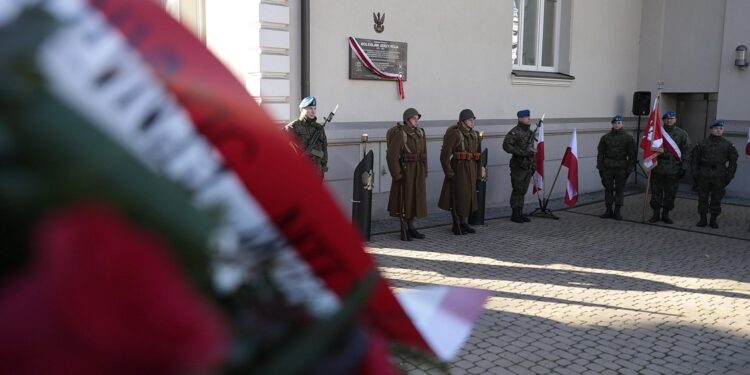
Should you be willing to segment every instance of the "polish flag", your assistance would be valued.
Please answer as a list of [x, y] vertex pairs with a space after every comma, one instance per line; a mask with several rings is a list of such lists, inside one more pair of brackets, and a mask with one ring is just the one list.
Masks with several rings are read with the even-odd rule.
[[649, 170], [653, 168], [658, 164], [657, 157], [664, 153], [665, 148], [679, 160], [681, 160], [681, 151], [676, 143], [664, 129], [661, 117], [659, 106], [660, 94], [654, 101], [653, 107], [649, 117], [645, 133], [641, 140], [640, 147], [644, 153], [642, 164], [645, 168]]
[[544, 163], [545, 158], [544, 149], [544, 137], [543, 122], [540, 120], [537, 131], [536, 150], [536, 170], [534, 173], [532, 178], [533, 182], [533, 193], [535, 194], [539, 191], [543, 190], [543, 185]]
[[746, 145], [745, 152], [748, 157], [750, 157], [750, 128], [748, 128], [748, 136]]
[[659, 107], [659, 96], [657, 96], [654, 101], [652, 109], [648, 119], [646, 128], [639, 147], [643, 150], [643, 158], [642, 163], [644, 168], [649, 170], [653, 168], [657, 165], [657, 158], [663, 151], [662, 144], [663, 146], [663, 134], [661, 122], [661, 117]]
[[577, 131], [574, 129], [569, 145], [566, 150], [562, 160], [562, 165], [568, 168], [566, 191], [564, 203], [570, 207], [574, 207], [578, 199], [578, 160], [577, 137]]

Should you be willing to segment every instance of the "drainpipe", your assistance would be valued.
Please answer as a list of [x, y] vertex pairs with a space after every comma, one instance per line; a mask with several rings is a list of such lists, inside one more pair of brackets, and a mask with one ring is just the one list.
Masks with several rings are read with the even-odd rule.
[[310, 95], [310, 0], [301, 0], [301, 81], [301, 97], [303, 98]]

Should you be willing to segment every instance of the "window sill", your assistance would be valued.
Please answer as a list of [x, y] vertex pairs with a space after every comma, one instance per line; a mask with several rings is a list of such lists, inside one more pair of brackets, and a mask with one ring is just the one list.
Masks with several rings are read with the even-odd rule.
[[570, 86], [575, 77], [564, 73], [543, 72], [531, 71], [513, 70], [511, 74], [511, 80], [512, 84], [517, 85], [553, 86], [554, 87], [566, 87]]

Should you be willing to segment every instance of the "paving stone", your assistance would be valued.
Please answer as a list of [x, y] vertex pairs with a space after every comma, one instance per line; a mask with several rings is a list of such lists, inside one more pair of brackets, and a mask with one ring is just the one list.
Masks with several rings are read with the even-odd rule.
[[[601, 203], [555, 212], [561, 220], [532, 219], [532, 224], [517, 225], [504, 218], [487, 221], [485, 226], [477, 226], [477, 234], [458, 237], [441, 225], [423, 229], [426, 240], [402, 242], [394, 232], [374, 235], [368, 247], [385, 277], [399, 290], [429, 285], [450, 285], [486, 289], [492, 294], [468, 342], [451, 366], [451, 374], [528, 374], [548, 372], [562, 374], [604, 373], [614, 372], [622, 374], [747, 373], [750, 366], [750, 297], [750, 234], [747, 229], [750, 207], [726, 204], [721, 228], [717, 231], [694, 228], [696, 200], [681, 194], [674, 212], [675, 225], [647, 225], [639, 222], [643, 195], [628, 195], [626, 199], [625, 221], [600, 220]], [[439, 373], [435, 365], [411, 358], [399, 362], [405, 374]], [[652, 247], [651, 239], [658, 239], [660, 245]]]

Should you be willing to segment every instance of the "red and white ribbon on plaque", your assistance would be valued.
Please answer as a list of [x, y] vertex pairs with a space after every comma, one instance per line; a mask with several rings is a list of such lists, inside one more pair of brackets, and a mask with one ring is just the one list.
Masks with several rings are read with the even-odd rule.
[[403, 81], [403, 73], [390, 73], [380, 70], [373, 62], [354, 37], [349, 37], [349, 43], [350, 47], [362, 64], [379, 77], [398, 81], [398, 92], [401, 99], [405, 99], [405, 95]]

